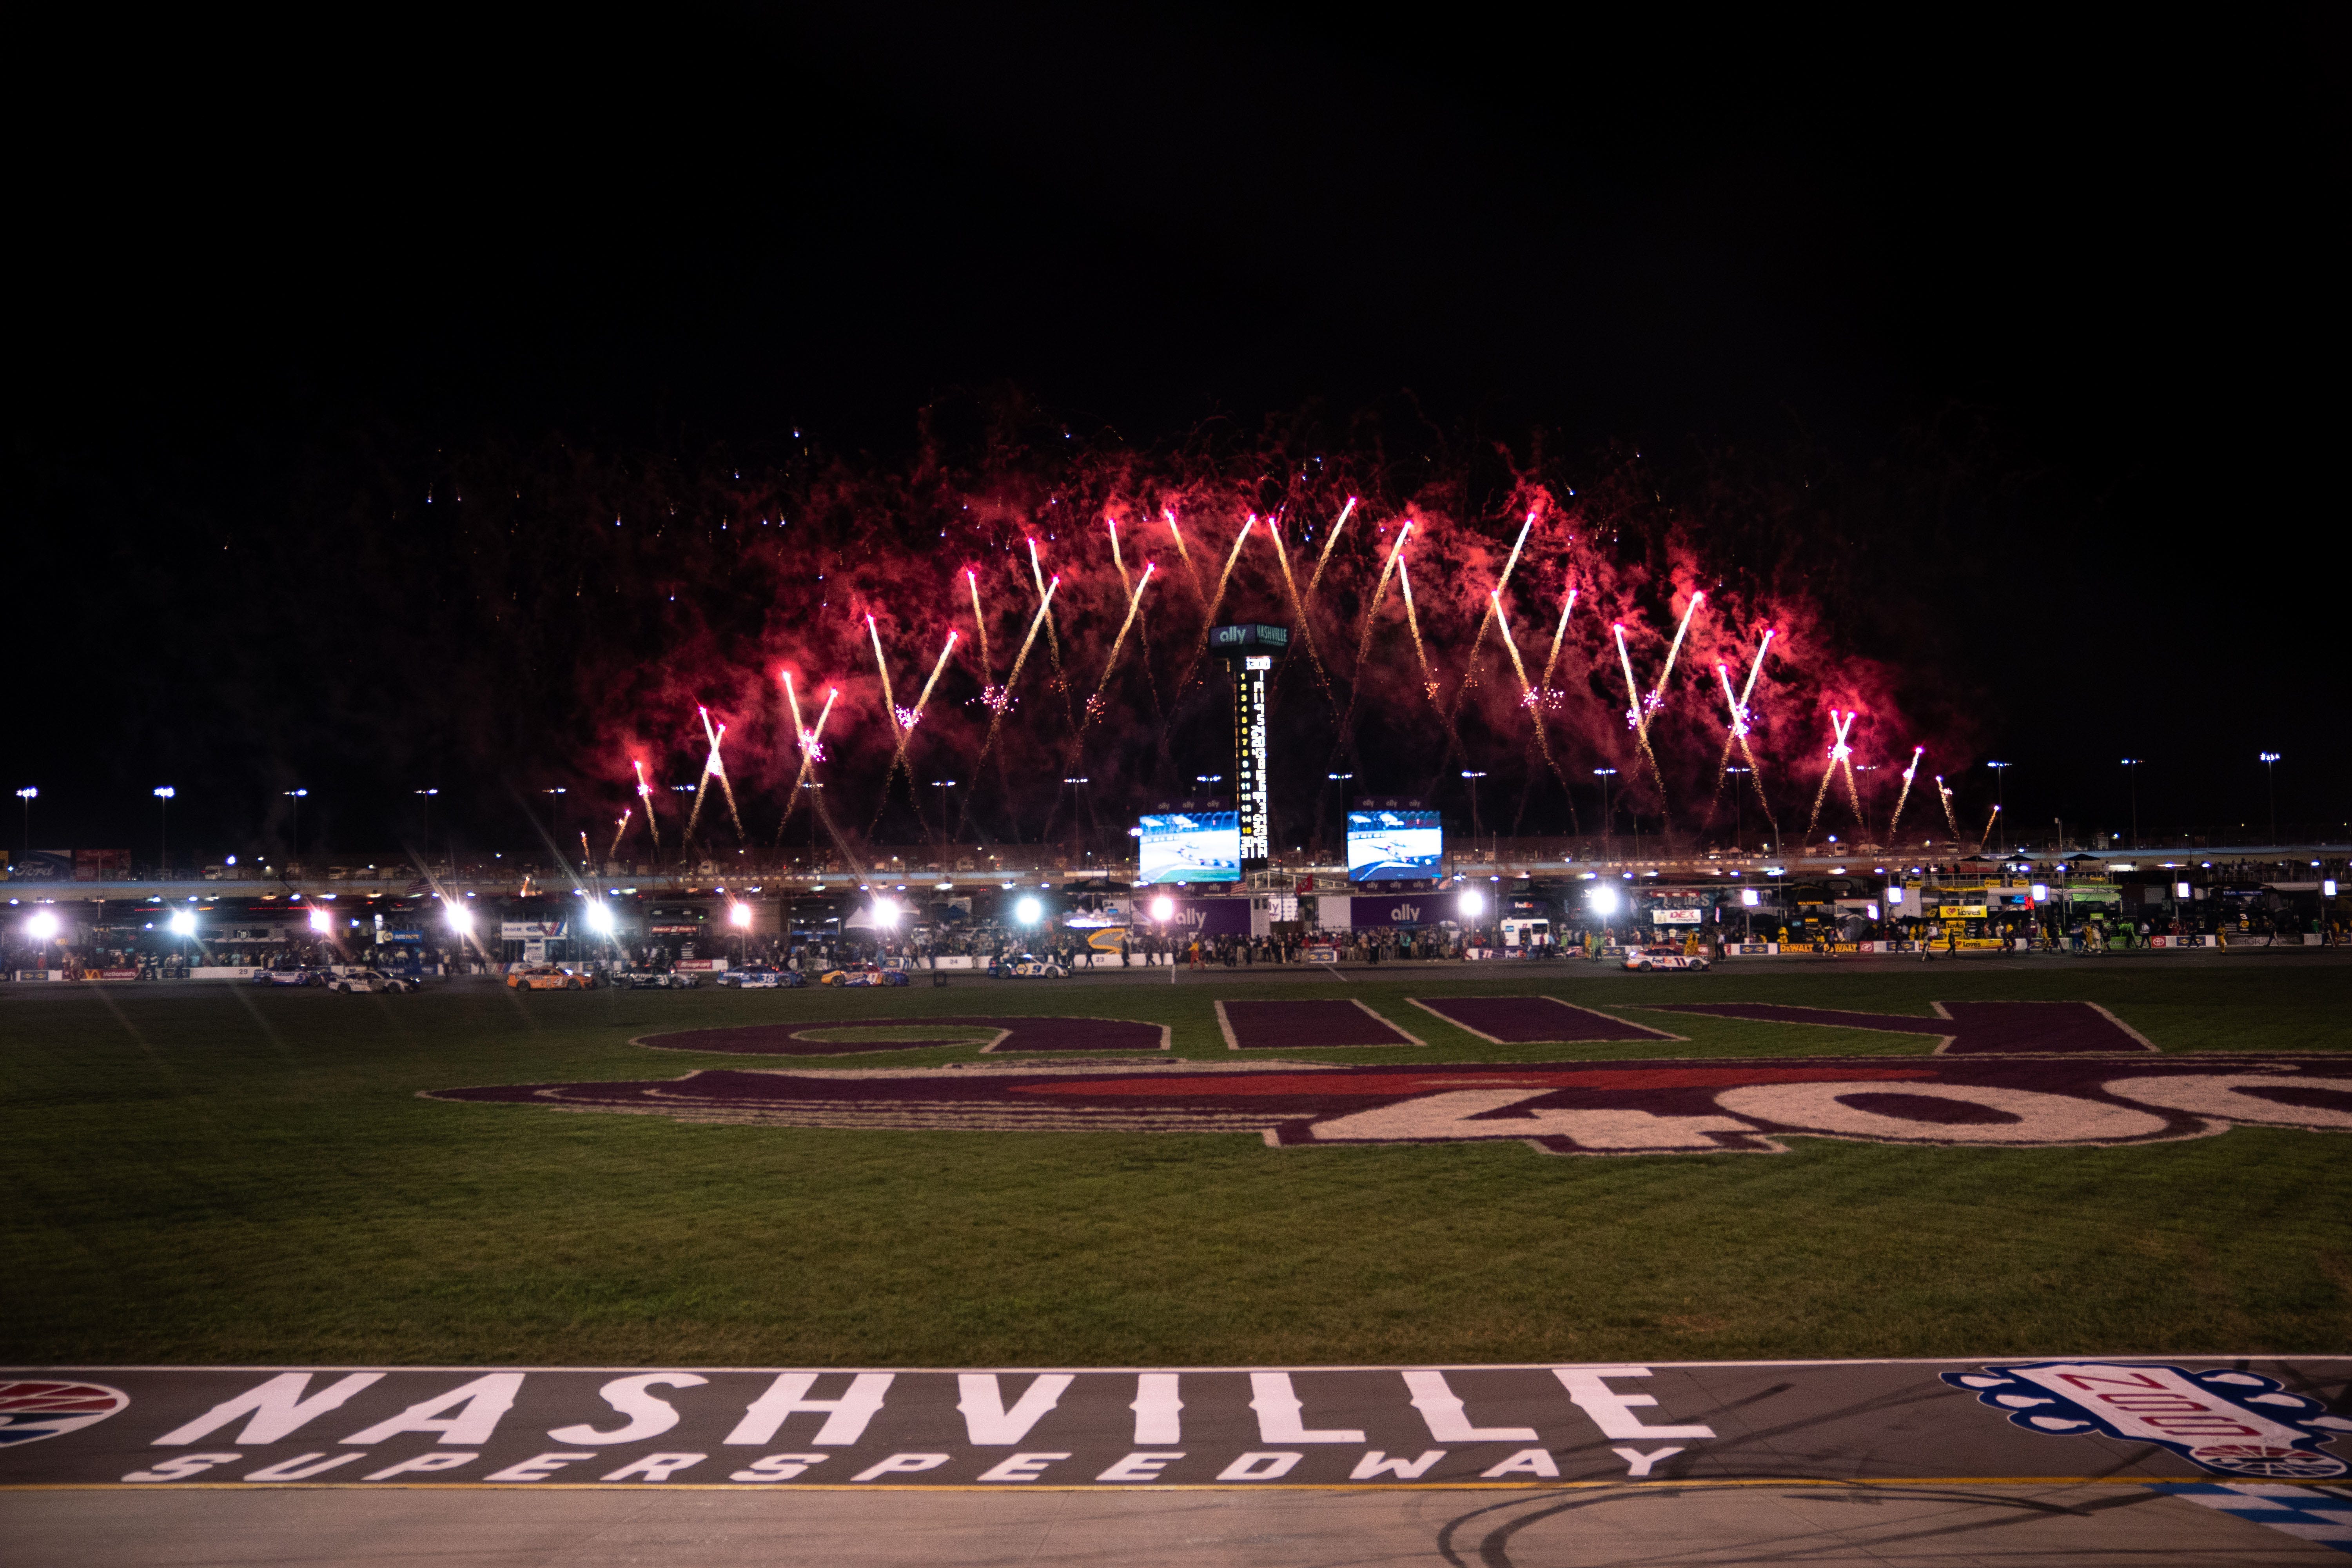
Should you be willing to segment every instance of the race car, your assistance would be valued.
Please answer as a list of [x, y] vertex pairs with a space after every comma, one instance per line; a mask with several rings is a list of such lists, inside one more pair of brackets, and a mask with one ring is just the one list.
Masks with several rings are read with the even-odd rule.
[[690, 989], [698, 987], [699, 980], [697, 975], [668, 970], [631, 968], [614, 972], [613, 978], [614, 984], [630, 989]]
[[507, 976], [506, 984], [516, 990], [583, 990], [594, 988], [595, 981], [593, 975], [552, 965], [520, 966]]
[[1630, 952], [1623, 960], [1622, 967], [1630, 971], [1644, 972], [1679, 970], [1703, 972], [1709, 968], [1707, 961], [1701, 957], [1685, 955], [1678, 947], [1661, 946]]
[[1029, 953], [1023, 953], [1007, 957], [999, 962], [1000, 975], [1015, 978], [1068, 978], [1069, 972], [1063, 964], [1054, 960]]
[[820, 978], [820, 984], [845, 987], [907, 986], [909, 983], [906, 971], [884, 968], [877, 964], [869, 963], [848, 965], [824, 973]]
[[764, 965], [754, 965], [748, 968], [722, 973], [717, 976], [716, 984], [724, 988], [745, 989], [800, 988], [806, 983], [798, 972], [779, 970]]
[[257, 985], [273, 986], [311, 986], [321, 983], [319, 972], [306, 967], [257, 969], [253, 973], [252, 983]]
[[341, 974], [331, 974], [324, 982], [328, 988], [346, 994], [413, 992], [421, 988], [415, 979], [389, 974], [370, 967]]

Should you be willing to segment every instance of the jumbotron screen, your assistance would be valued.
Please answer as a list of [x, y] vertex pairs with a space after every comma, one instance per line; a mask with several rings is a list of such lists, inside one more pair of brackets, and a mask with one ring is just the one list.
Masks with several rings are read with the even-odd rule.
[[1237, 811], [1146, 816], [1139, 818], [1139, 881], [1146, 883], [1238, 882], [1241, 878], [1241, 842]]
[[1444, 850], [1442, 819], [1437, 812], [1420, 810], [1350, 811], [1347, 826], [1348, 878], [1354, 882], [1428, 879], [1441, 877]]

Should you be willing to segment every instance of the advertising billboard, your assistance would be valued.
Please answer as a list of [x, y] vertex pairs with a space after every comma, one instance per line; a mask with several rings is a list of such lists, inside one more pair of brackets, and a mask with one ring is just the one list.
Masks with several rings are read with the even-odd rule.
[[1443, 874], [1443, 835], [1441, 816], [1434, 811], [1402, 809], [1349, 812], [1347, 827], [1348, 878], [1356, 882], [1436, 879]]
[[1139, 880], [1143, 883], [1238, 882], [1241, 878], [1241, 841], [1238, 814], [1233, 811], [1147, 816], [1140, 816]]

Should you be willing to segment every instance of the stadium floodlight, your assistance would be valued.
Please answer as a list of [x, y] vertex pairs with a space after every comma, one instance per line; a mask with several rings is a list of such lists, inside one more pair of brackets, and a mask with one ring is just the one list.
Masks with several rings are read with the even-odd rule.
[[729, 916], [730, 923], [739, 929], [748, 929], [752, 921], [752, 910], [748, 904], [738, 901], [730, 904]]
[[903, 912], [897, 901], [886, 896], [877, 895], [873, 901], [872, 917], [876, 925], [882, 930], [895, 930]]
[[1043, 913], [1043, 907], [1039, 900], [1034, 897], [1024, 897], [1018, 900], [1015, 906], [1015, 919], [1024, 926], [1036, 924]]
[[167, 928], [173, 935], [184, 938], [193, 937], [196, 931], [195, 916], [192, 911], [179, 910], [173, 913], [167, 921]]
[[313, 907], [309, 910], [308, 921], [309, 926], [315, 932], [324, 933], [331, 930], [331, 916], [330, 911], [323, 908]]
[[24, 929], [26, 936], [36, 942], [46, 943], [56, 939], [59, 931], [59, 921], [55, 914], [47, 910], [38, 910], [27, 918]]
[[614, 931], [615, 923], [614, 915], [609, 906], [600, 903], [592, 903], [585, 910], [586, 922], [592, 930], [601, 936], [609, 937]]
[[469, 912], [461, 905], [445, 900], [444, 915], [446, 922], [453, 932], [463, 938], [471, 934], [472, 921]]
[[1461, 913], [1474, 919], [1484, 913], [1486, 899], [1482, 891], [1474, 888], [1463, 889], [1458, 898], [1457, 906]]
[[1154, 899], [1150, 906], [1150, 913], [1153, 921], [1163, 923], [1171, 919], [1175, 911], [1175, 904], [1170, 897], [1163, 894]]
[[1620, 895], [1614, 888], [1605, 881], [1595, 884], [1588, 892], [1588, 902], [1594, 913], [1603, 918], [1613, 915], [1620, 907]]

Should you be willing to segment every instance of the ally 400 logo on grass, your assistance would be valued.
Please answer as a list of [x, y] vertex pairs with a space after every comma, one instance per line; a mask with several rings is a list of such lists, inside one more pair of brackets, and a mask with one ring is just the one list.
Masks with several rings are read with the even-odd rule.
[[1943, 1373], [1945, 1383], [1977, 1393], [1979, 1402], [2005, 1413], [2015, 1426], [2053, 1436], [2098, 1436], [2158, 1445], [2213, 1472], [2276, 1479], [2323, 1480], [2345, 1475], [2347, 1462], [2320, 1447], [2352, 1432], [2352, 1420], [2331, 1414], [2321, 1401], [2286, 1391], [2278, 1380], [2243, 1370], [2058, 1361], [1988, 1366], [1978, 1372]]
[[[646, 1037], [636, 1043], [654, 1049], [738, 1058], [820, 1058], [908, 1048], [920, 1026], [992, 1029], [986, 1061], [927, 1068], [812, 1071], [779, 1067], [706, 1068], [668, 1079], [458, 1088], [429, 1091], [428, 1098], [777, 1127], [988, 1131], [1109, 1131], [1255, 1134], [1275, 1148], [1518, 1141], [1549, 1153], [1587, 1155], [1785, 1152], [1790, 1135], [1949, 1147], [2118, 1146], [2208, 1137], [2241, 1124], [2317, 1131], [2352, 1131], [2352, 1056], [2165, 1056], [2103, 1009], [2083, 1003], [1949, 1003], [1923, 1017], [1736, 1003], [1648, 1009], [1815, 1029], [1908, 1034], [1934, 1041], [1927, 1055], [1428, 1064], [1412, 1058], [1427, 1042], [1358, 1001], [1219, 1002], [1220, 1028], [1235, 1058], [1212, 1062], [1171, 1058], [1162, 1026], [1107, 1019], [898, 1018], [775, 1024]], [[1677, 1041], [1682, 1037], [1549, 997], [1415, 1000], [1413, 1006], [1496, 1044]], [[1370, 1047], [1401, 1053], [1372, 1065], [1279, 1058], [1316, 1047]]]

